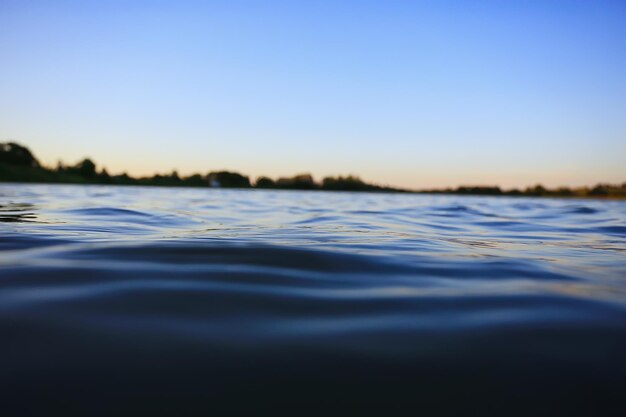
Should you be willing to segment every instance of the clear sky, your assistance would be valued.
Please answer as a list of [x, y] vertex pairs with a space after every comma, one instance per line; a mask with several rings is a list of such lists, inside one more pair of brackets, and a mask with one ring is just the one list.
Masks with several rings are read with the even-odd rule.
[[541, 183], [551, 186], [626, 181], [626, 1], [556, 1], [548, 0], [526, 1], [341, 1], [56, 1], [0, 0], [0, 141], [14, 140], [31, 148], [42, 162], [53, 165], [59, 158], [70, 164], [87, 155], [114, 173], [149, 174], [177, 169], [182, 174], [228, 168], [249, 175], [285, 176], [309, 171], [316, 177], [352, 173], [374, 182], [415, 188], [495, 183], [507, 187]]

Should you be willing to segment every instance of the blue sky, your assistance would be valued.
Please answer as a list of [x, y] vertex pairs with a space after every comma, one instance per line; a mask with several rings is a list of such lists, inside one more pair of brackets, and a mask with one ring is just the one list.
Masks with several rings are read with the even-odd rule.
[[309, 171], [316, 176], [353, 173], [375, 182], [416, 188], [480, 184], [522, 186], [541, 182], [549, 186], [590, 184], [601, 181], [626, 181], [626, 1], [222, 1], [116, 1], [88, 2], [0, 0], [0, 141], [14, 140], [29, 146], [44, 163], [55, 164], [59, 157], [70, 164], [87, 155], [113, 172], [148, 174], [176, 169], [183, 174], [229, 168], [250, 175], [284, 176]]

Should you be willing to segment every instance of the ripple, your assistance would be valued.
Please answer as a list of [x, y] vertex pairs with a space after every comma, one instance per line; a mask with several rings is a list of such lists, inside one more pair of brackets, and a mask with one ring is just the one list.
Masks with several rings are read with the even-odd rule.
[[534, 415], [543, 410], [551, 414], [607, 415], [624, 407], [626, 324], [626, 203], [619, 201], [341, 193], [109, 187], [1, 185], [0, 194], [0, 300], [0, 360], [4, 415], [44, 415], [74, 407], [79, 415], [157, 415], [254, 415], [286, 409], [296, 415], [306, 410], [320, 414], [395, 415], [404, 413], [434, 415]]
[[574, 207], [568, 207], [566, 211], [566, 213], [575, 214], [594, 214], [599, 213], [599, 210], [590, 207], [582, 206], [578, 206]]
[[83, 208], [68, 210], [68, 213], [72, 215], [85, 216], [119, 217], [125, 218], [126, 217], [151, 217], [151, 214], [133, 210], [127, 209], [108, 207], [95, 207], [91, 208]]

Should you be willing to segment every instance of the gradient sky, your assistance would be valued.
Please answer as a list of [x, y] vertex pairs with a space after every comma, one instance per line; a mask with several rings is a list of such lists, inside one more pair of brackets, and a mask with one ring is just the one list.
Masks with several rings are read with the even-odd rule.
[[283, 176], [309, 171], [316, 177], [352, 173], [378, 183], [417, 188], [495, 183], [506, 187], [542, 183], [549, 186], [626, 181], [626, 1], [504, 1], [113, 1], [91, 2], [0, 0], [0, 141], [14, 140], [30, 147], [42, 162], [53, 165], [59, 158], [71, 164], [87, 155], [114, 173], [149, 174], [177, 169], [182, 174], [228, 168], [253, 176]]

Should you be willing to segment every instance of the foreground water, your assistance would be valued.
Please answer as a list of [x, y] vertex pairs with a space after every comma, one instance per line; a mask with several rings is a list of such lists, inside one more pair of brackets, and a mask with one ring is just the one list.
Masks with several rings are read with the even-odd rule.
[[623, 414], [626, 408], [626, 202], [567, 199], [498, 198], [388, 194], [146, 188], [137, 187], [0, 185], [0, 385], [4, 415], [49, 414], [53, 411], [86, 415], [133, 413], [256, 415], [265, 411], [299, 414], [310, 411], [350, 414], [496, 415]]

